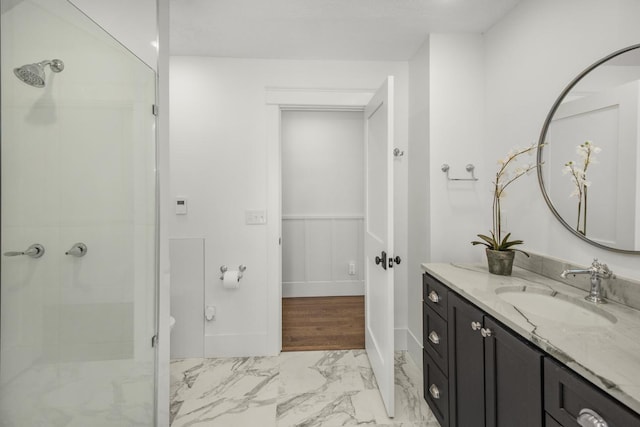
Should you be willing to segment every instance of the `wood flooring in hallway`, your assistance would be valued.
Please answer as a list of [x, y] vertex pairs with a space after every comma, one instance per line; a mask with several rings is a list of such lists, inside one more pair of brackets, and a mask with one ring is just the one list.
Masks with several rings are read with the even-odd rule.
[[364, 325], [364, 296], [340, 296], [336, 297], [316, 297], [282, 298], [282, 351], [348, 350], [353, 349], [363, 349], [365, 344]]

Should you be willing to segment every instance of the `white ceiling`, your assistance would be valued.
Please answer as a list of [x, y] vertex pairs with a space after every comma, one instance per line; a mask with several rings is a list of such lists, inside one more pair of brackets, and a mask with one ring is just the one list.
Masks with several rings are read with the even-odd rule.
[[484, 32], [522, 0], [171, 0], [170, 27], [171, 54], [245, 58], [348, 60], [409, 60], [430, 32]]

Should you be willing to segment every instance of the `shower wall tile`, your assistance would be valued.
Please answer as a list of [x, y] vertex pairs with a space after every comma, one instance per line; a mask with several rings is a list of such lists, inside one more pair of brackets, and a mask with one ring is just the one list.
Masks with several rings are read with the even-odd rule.
[[185, 239], [170, 239], [171, 291], [171, 315], [177, 320], [170, 337], [171, 343], [171, 348], [170, 352], [171, 358], [185, 358], [204, 357], [204, 238], [187, 238]]

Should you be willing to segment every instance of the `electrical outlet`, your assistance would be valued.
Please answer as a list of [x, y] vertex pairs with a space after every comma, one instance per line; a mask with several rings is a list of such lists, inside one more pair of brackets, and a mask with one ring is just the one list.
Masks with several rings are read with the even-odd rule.
[[357, 275], [356, 274], [356, 265], [354, 261], [350, 261], [348, 265], [348, 275], [353, 276]]

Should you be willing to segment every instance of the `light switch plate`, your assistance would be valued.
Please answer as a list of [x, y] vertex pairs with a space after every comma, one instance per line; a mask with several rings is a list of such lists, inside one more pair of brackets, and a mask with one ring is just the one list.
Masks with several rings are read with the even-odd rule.
[[245, 215], [246, 225], [261, 225], [267, 223], [266, 211], [262, 210], [246, 210]]

